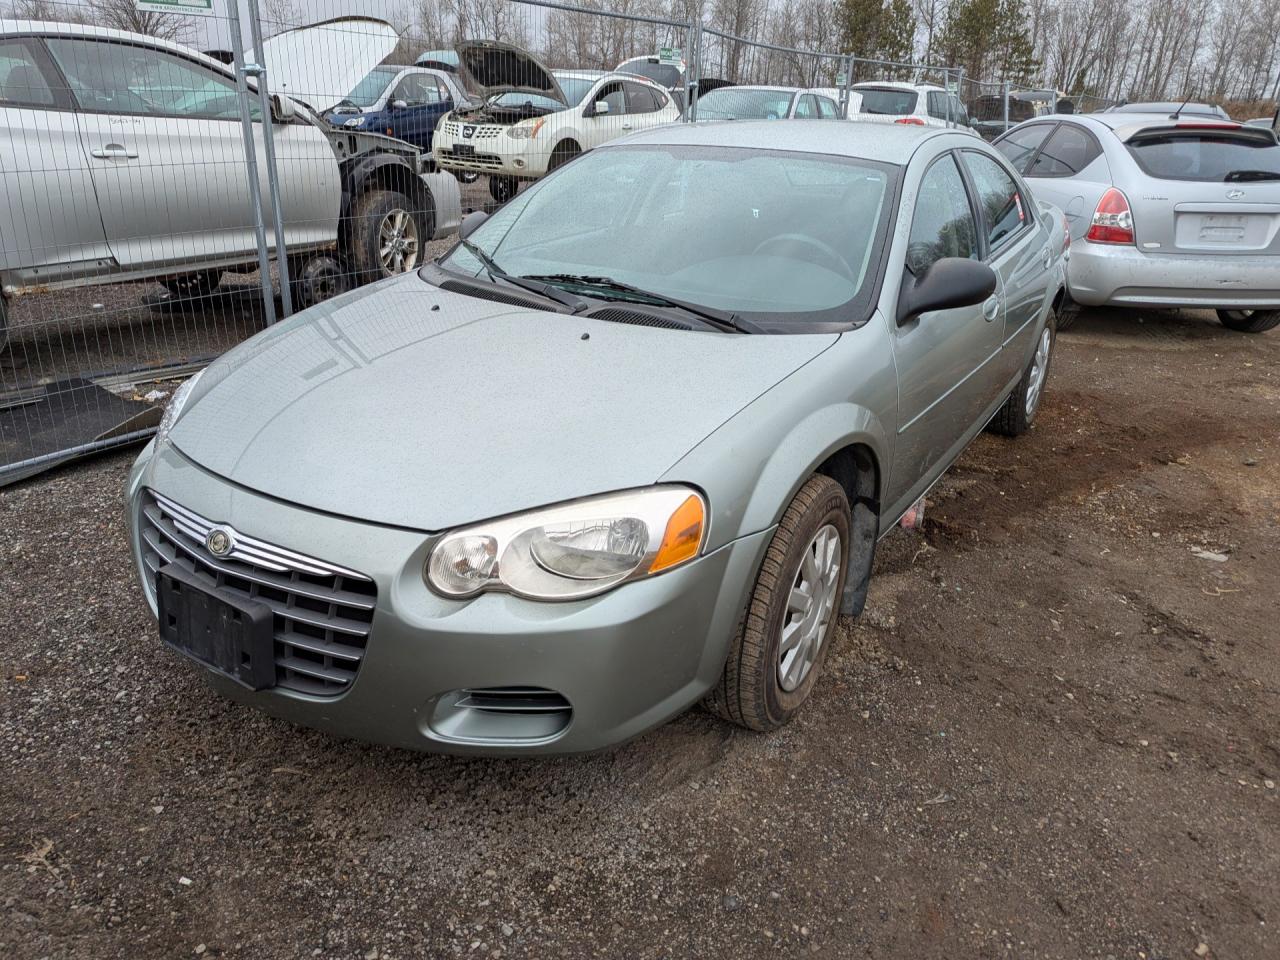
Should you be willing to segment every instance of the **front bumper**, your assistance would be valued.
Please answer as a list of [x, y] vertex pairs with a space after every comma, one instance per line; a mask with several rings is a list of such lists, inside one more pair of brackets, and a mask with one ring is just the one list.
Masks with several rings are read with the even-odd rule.
[[1253, 309], [1272, 309], [1280, 307], [1280, 258], [1272, 256], [1206, 256], [1146, 253], [1132, 246], [1098, 244], [1079, 239], [1071, 245], [1067, 285], [1073, 300], [1087, 306], [1134, 306]]
[[[223, 694], [288, 720], [341, 735], [412, 749], [458, 753], [525, 754], [586, 752], [617, 744], [664, 722], [700, 699], [718, 679], [747, 595], [772, 533], [771, 529], [737, 540], [677, 570], [581, 602], [539, 603], [501, 594], [486, 594], [466, 602], [448, 601], [428, 591], [420, 575], [434, 536], [318, 513], [244, 490], [196, 466], [169, 445], [152, 445], [137, 459], [127, 487], [131, 545], [139, 575], [143, 570], [138, 517], [141, 488], [148, 487], [213, 521], [227, 522], [258, 539], [358, 570], [376, 581], [378, 595], [365, 655], [352, 685], [338, 697], [317, 697], [281, 689], [251, 692], [210, 671], [211, 684]], [[540, 688], [560, 693], [573, 710], [563, 728], [550, 733], [543, 720], [531, 721], [524, 736], [518, 720], [504, 720], [505, 726], [466, 722], [455, 705], [462, 689]], [[154, 587], [144, 588], [154, 611]]]
[[[532, 138], [518, 138], [510, 136], [506, 126], [486, 124], [464, 124], [459, 121], [447, 121], [437, 125], [432, 144], [432, 155], [438, 167], [449, 171], [472, 172], [523, 179], [536, 179], [546, 174], [551, 146], [544, 136]], [[454, 144], [472, 146], [475, 151], [474, 156], [460, 157], [453, 153]], [[464, 126], [472, 129], [472, 137], [468, 138], [463, 135]]]

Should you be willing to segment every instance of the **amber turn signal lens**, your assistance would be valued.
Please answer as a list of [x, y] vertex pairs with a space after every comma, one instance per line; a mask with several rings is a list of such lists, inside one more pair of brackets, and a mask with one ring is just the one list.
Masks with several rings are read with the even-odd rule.
[[696, 556], [699, 550], [703, 536], [705, 521], [703, 502], [699, 497], [691, 495], [677, 508], [668, 521], [661, 544], [649, 569], [650, 575], [682, 563]]

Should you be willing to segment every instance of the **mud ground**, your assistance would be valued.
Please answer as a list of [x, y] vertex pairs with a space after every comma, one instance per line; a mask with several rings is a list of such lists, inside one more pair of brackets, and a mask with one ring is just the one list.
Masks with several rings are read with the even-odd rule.
[[1040, 422], [1019, 442], [983, 435], [932, 495], [922, 535], [897, 532], [882, 542], [869, 608], [858, 623], [843, 623], [813, 703], [788, 729], [765, 737], [727, 727], [698, 710], [606, 755], [539, 761], [466, 760], [410, 754], [327, 737], [229, 705], [157, 641], [127, 560], [119, 496], [131, 454], [114, 454], [0, 492], [0, 957], [11, 958], [385, 958], [484, 957], [1269, 958], [1280, 952], [1280, 334], [1234, 335], [1202, 313], [1092, 312], [1061, 337]]

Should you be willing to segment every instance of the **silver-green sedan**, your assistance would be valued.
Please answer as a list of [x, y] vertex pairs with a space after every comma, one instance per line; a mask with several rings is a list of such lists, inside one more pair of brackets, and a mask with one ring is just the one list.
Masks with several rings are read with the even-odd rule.
[[1054, 308], [1064, 294], [1064, 222], [1058, 210], [1036, 203], [1005, 160], [973, 136], [944, 129], [780, 121], [669, 125], [577, 158], [491, 215], [469, 217], [456, 248], [421, 271], [335, 299], [260, 334], [211, 365], [176, 394], [155, 441], [139, 457], [126, 490], [137, 569], [164, 643], [197, 664], [224, 694], [309, 726], [415, 749], [518, 754], [593, 750], [636, 736], [701, 701], [728, 720], [762, 732], [786, 723], [814, 691], [839, 613], [860, 612], [876, 544], [985, 427], [1017, 436], [1036, 420], [1054, 344]]

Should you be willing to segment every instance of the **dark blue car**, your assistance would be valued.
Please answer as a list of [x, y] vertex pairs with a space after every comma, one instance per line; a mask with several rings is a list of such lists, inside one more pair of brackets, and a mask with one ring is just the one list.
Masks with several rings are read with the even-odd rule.
[[335, 126], [349, 127], [392, 136], [410, 143], [429, 153], [436, 124], [442, 115], [468, 101], [455, 75], [444, 71], [413, 66], [383, 65], [373, 69], [343, 100], [324, 115]]

